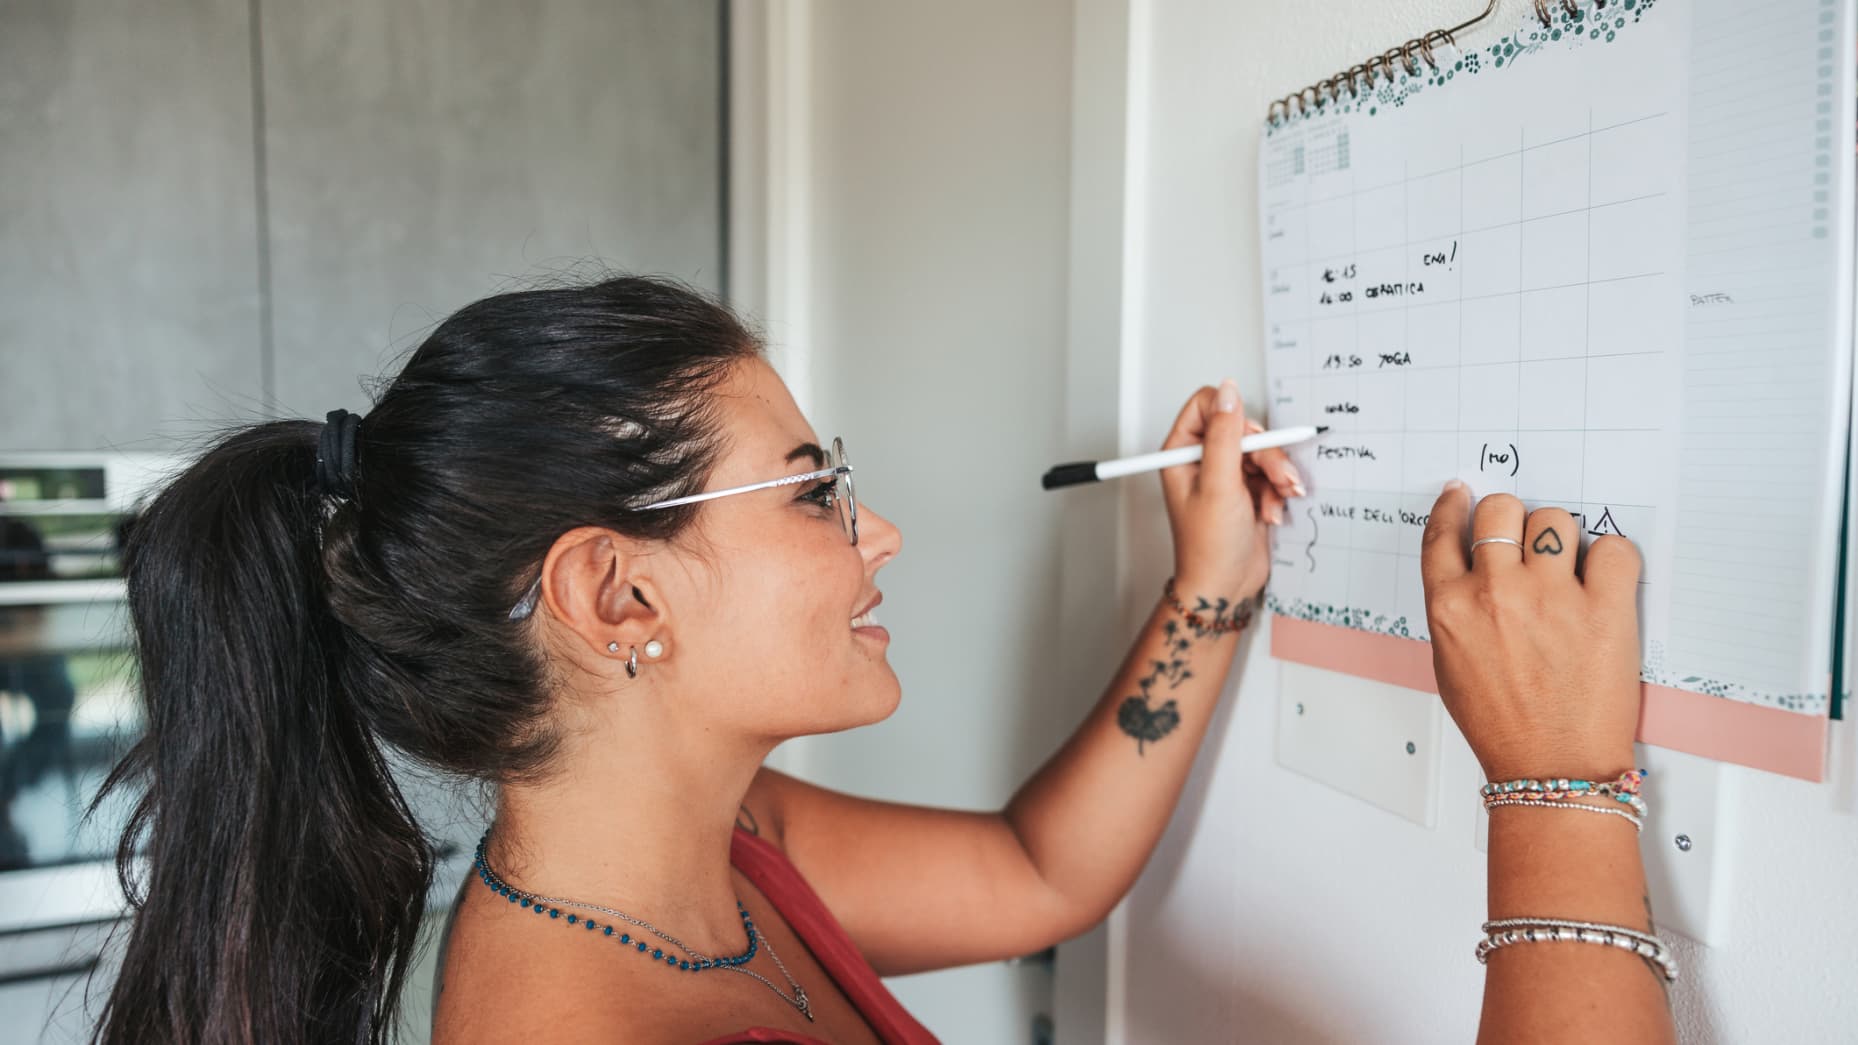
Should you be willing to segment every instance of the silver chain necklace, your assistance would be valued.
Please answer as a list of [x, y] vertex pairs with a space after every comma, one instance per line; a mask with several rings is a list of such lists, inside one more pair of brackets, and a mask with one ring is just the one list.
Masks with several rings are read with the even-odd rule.
[[[486, 883], [503, 895], [526, 899], [529, 904], [576, 908], [605, 914], [647, 931], [683, 951], [696, 961], [715, 961], [715, 956], [700, 952], [648, 922], [616, 909], [573, 899], [535, 894], [511, 885], [491, 869], [487, 854], [488, 831], [480, 843], [478, 860], [486, 877]], [[716, 966], [748, 976], [760, 982], [803, 1015], [810, 1022], [816, 1022], [806, 992], [794, 979], [766, 936], [755, 926], [738, 899], [738, 907], [742, 912], [752, 948], [759, 946], [764, 947], [791, 989], [791, 995], [760, 973], [743, 966], [724, 963]]]

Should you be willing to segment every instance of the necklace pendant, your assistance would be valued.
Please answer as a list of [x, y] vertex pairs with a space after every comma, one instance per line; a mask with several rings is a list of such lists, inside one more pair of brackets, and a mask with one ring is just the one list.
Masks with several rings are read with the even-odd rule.
[[796, 985], [794, 1003], [803, 1016], [811, 1023], [816, 1021], [808, 999], [804, 989]]

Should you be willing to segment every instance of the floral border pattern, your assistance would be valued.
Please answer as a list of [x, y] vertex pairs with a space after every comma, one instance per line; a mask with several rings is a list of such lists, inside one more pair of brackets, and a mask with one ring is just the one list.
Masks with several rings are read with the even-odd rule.
[[1429, 641], [1429, 633], [1423, 628], [1423, 621], [1418, 627], [1410, 626], [1406, 615], [1377, 614], [1365, 608], [1332, 606], [1328, 604], [1310, 603], [1297, 596], [1287, 602], [1268, 590], [1265, 594], [1265, 606], [1273, 614], [1310, 622], [1344, 627], [1402, 638]]
[[1266, 137], [1308, 118], [1363, 112], [1373, 117], [1383, 109], [1402, 109], [1409, 99], [1428, 86], [1442, 86], [1461, 75], [1473, 76], [1512, 65], [1550, 45], [1575, 46], [1612, 42], [1630, 24], [1637, 24], [1658, 0], [1617, 0], [1603, 8], [1584, 6], [1592, 1], [1585, 0], [1572, 14], [1557, 4], [1553, 5], [1554, 18], [1547, 27], [1531, 16], [1523, 27], [1488, 46], [1461, 53], [1450, 66], [1424, 67], [1417, 75], [1402, 68], [1392, 80], [1383, 79], [1358, 93], [1350, 92], [1332, 100], [1320, 100], [1314, 109], [1298, 111], [1266, 121]]
[[[1640, 673], [1642, 681], [1675, 689], [1815, 715], [1826, 714], [1830, 694], [1808, 692], [1774, 693], [1691, 673], [1672, 671], [1664, 666], [1661, 646], [1654, 642]], [[1423, 622], [1411, 623], [1405, 615], [1378, 614], [1365, 608], [1307, 602], [1299, 597], [1287, 601], [1267, 590], [1264, 599], [1265, 606], [1272, 614], [1293, 619], [1420, 641], [1430, 641]]]

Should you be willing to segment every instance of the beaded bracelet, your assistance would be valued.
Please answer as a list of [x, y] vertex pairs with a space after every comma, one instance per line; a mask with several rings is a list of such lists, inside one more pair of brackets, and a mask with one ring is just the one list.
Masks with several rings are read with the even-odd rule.
[[1613, 781], [1599, 782], [1572, 778], [1522, 779], [1499, 783], [1486, 783], [1480, 790], [1486, 795], [1519, 792], [1576, 792], [1608, 795], [1637, 794], [1641, 789], [1647, 770], [1630, 768]]
[[1647, 770], [1628, 770], [1612, 781], [1600, 782], [1573, 778], [1523, 779], [1483, 785], [1479, 792], [1488, 800], [1497, 797], [1513, 797], [1526, 801], [1602, 796], [1632, 807], [1641, 817], [1646, 815], [1645, 803], [1638, 796]]
[[1661, 938], [1626, 927], [1560, 919], [1538, 918], [1512, 918], [1487, 922], [1481, 927], [1486, 936], [1477, 945], [1474, 953], [1480, 964], [1487, 964], [1490, 953], [1503, 947], [1521, 943], [1548, 942], [1578, 942], [1611, 946], [1632, 952], [1656, 966], [1667, 982], [1674, 982], [1679, 974], [1673, 953]]
[[1253, 608], [1250, 600], [1243, 600], [1237, 604], [1237, 615], [1229, 620], [1218, 615], [1226, 609], [1226, 600], [1221, 600], [1217, 608], [1202, 597], [1200, 601], [1203, 609], [1214, 609], [1213, 619], [1209, 622], [1200, 613], [1187, 610], [1176, 593], [1175, 578], [1169, 577], [1164, 587], [1164, 598], [1172, 608], [1183, 616], [1187, 624], [1198, 633], [1210, 633], [1216, 636], [1239, 631], [1249, 625], [1253, 618]]
[[1625, 809], [1596, 805], [1591, 805], [1576, 801], [1539, 799], [1529, 800], [1513, 797], [1499, 797], [1485, 799], [1486, 811], [1499, 806], [1524, 806], [1538, 808], [1552, 808], [1576, 810], [1591, 813], [1620, 817], [1628, 821], [1642, 834], [1643, 828], [1643, 818]]

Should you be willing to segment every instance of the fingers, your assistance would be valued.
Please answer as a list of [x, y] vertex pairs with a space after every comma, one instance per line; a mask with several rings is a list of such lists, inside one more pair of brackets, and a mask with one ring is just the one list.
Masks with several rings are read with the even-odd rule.
[[1163, 444], [1163, 450], [1200, 444], [1205, 447], [1200, 463], [1166, 468], [1161, 471], [1164, 492], [1169, 499], [1178, 501], [1190, 494], [1196, 483], [1204, 490], [1217, 494], [1237, 493], [1242, 485], [1242, 456], [1239, 445], [1244, 429], [1243, 405], [1235, 382], [1229, 379], [1218, 388], [1204, 386], [1193, 395], [1183, 407]]
[[1254, 471], [1247, 474], [1245, 480], [1257, 506], [1257, 517], [1270, 525], [1281, 525], [1285, 518], [1287, 506], [1286, 501], [1262, 473]]
[[[1256, 471], [1267, 477], [1281, 500], [1305, 496], [1307, 492], [1302, 484], [1299, 471], [1282, 448], [1274, 448], [1245, 455], [1247, 471]], [[1245, 431], [1249, 434], [1265, 431], [1264, 427], [1257, 422], [1247, 419]]]
[[1580, 541], [1580, 534], [1570, 513], [1560, 508], [1549, 507], [1539, 509], [1529, 514], [1524, 537], [1525, 550], [1524, 563], [1533, 568], [1550, 570], [1572, 578]]
[[[1215, 409], [1217, 390], [1211, 386], [1203, 386], [1191, 396], [1178, 415], [1162, 445], [1162, 450], [1173, 449], [1198, 443], [1206, 424], [1206, 419]], [[1197, 466], [1187, 465], [1161, 469], [1160, 474], [1165, 496], [1173, 503], [1183, 502], [1190, 493]]]
[[[1483, 497], [1476, 507], [1472, 524], [1472, 544], [1471, 553], [1473, 569], [1481, 571], [1498, 571], [1521, 567], [1525, 510], [1521, 501], [1511, 494], [1497, 493]], [[1487, 538], [1504, 538], [1513, 543], [1493, 542], [1480, 545], [1476, 542]]]
[[1245, 419], [1242, 402], [1236, 381], [1226, 378], [1216, 392], [1214, 413], [1207, 418], [1205, 429], [1200, 435], [1205, 447], [1198, 479], [1201, 489], [1222, 495], [1241, 490], [1243, 478], [1241, 441], [1244, 433]]
[[1587, 549], [1583, 572], [1583, 583], [1590, 593], [1601, 599], [1631, 607], [1636, 606], [1637, 588], [1641, 570], [1641, 557], [1635, 545], [1629, 539], [1616, 535], [1605, 535], [1597, 538]]
[[1466, 553], [1466, 535], [1470, 513], [1469, 488], [1455, 480], [1446, 486], [1433, 506], [1423, 534], [1421, 564], [1423, 584], [1428, 593], [1465, 575], [1470, 568]]

